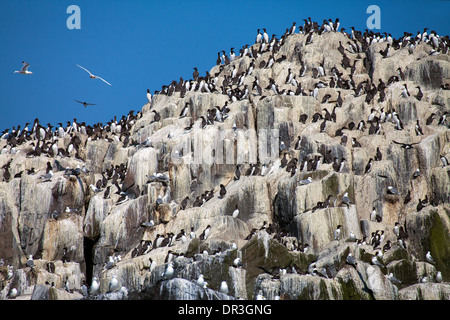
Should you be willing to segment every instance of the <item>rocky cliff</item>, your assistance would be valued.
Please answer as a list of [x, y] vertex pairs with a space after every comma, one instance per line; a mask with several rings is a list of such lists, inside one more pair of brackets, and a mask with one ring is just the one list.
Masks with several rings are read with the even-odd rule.
[[307, 22], [295, 31], [241, 48], [240, 54], [218, 54], [217, 64], [204, 76], [194, 73], [192, 79], [175, 81], [154, 93], [140, 111], [91, 126], [74, 121], [61, 128], [42, 127], [37, 119], [32, 128], [6, 130], [0, 141], [0, 295], [1, 299], [428, 299], [450, 299], [450, 167], [446, 161], [450, 155], [450, 130], [446, 115], [450, 109], [450, 72], [449, 39], [432, 33], [420, 39], [408, 33], [397, 39], [371, 32], [344, 32]]

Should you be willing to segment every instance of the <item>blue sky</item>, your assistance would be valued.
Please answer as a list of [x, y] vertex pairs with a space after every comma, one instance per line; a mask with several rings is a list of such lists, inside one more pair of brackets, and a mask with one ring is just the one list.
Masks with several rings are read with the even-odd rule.
[[[349, 30], [352, 25], [358, 30], [365, 30], [368, 16], [366, 8], [373, 4], [379, 6], [381, 11], [381, 29], [372, 31], [387, 32], [398, 38], [405, 30], [414, 34], [426, 26], [442, 35], [450, 35], [450, 1], [443, 0], [421, 1], [274, 1], [167, 1], [161, 2], [129, 0], [66, 1], [62, 0], [1, 0], [0, 5], [0, 39], [2, 44], [0, 52], [0, 132], [7, 128], [33, 122], [37, 116], [42, 124], [50, 123], [56, 127], [59, 121], [64, 124], [74, 118], [92, 125], [98, 122], [106, 123], [115, 116], [119, 118], [131, 110], [139, 111], [146, 102], [146, 90], [159, 90], [161, 86], [181, 77], [188, 79], [192, 78], [193, 67], [197, 67], [202, 76], [214, 66], [218, 51], [235, 47], [237, 52], [245, 44], [253, 44], [256, 34], [256, 29], [265, 27], [270, 35], [274, 33], [280, 37], [293, 21], [303, 25], [303, 19], [311, 16], [312, 20], [319, 22], [329, 18], [339, 18], [342, 26]], [[81, 11], [81, 30], [69, 30], [65, 24], [70, 15], [65, 12], [70, 5], [78, 5]], [[22, 60], [29, 62], [33, 75], [26, 76], [11, 73], [20, 69]], [[86, 72], [78, 68], [77, 63], [111, 83], [111, 87], [99, 80], [91, 80]], [[90, 102], [97, 105], [85, 108], [72, 99]]]

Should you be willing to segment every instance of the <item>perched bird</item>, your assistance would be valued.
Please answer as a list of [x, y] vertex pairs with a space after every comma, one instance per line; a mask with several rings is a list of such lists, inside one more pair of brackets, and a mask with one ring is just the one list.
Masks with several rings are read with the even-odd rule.
[[172, 277], [174, 273], [173, 263], [171, 262], [169, 262], [166, 267], [163, 273], [162, 272], [162, 276], [164, 279], [168, 279]]
[[429, 250], [426, 254], [426, 260], [431, 263], [434, 264], [435, 264], [435, 262], [431, 255], [430, 251]]
[[352, 253], [349, 253], [347, 257], [346, 258], [346, 263], [355, 267], [356, 268], [357, 263], [355, 258], [353, 257]]
[[397, 222], [396, 221], [393, 229], [393, 233], [398, 237], [399, 237], [399, 223]]
[[101, 191], [98, 187], [92, 184], [89, 185], [91, 186], [89, 186], [91, 190], [95, 193], [97, 193]]
[[145, 222], [140, 225], [143, 227], [153, 227], [155, 224], [153, 220], [148, 221], [150, 222]]
[[189, 103], [186, 103], [181, 112], [179, 118], [182, 118], [186, 117], [189, 110]]
[[387, 193], [389, 194], [396, 195], [400, 195], [400, 193], [395, 187], [389, 186], [387, 188]]
[[445, 167], [449, 165], [449, 163], [447, 159], [444, 155], [441, 155], [440, 158], [443, 165], [443, 167]]
[[437, 283], [441, 283], [443, 279], [441, 271], [437, 271], [436, 277], [436, 281]]
[[372, 257], [371, 262], [374, 265], [376, 265], [380, 267], [384, 268], [384, 265], [378, 260], [376, 255]]
[[43, 182], [47, 182], [52, 180], [53, 175], [53, 171], [52, 170], [48, 170], [50, 171], [44, 175], [38, 178], [43, 180], [41, 181]]
[[356, 241], [356, 237], [354, 233], [351, 231], [349, 237], [349, 241], [355, 242]]
[[415, 87], [418, 89], [418, 94], [417, 92], [416, 99], [420, 101], [421, 101], [422, 97], [423, 99], [423, 94], [421, 90], [420, 86]]
[[373, 207], [373, 209], [370, 215], [370, 221], [376, 221], [377, 213], [375, 207]]
[[9, 296], [10, 299], [14, 299], [18, 296], [18, 292], [17, 288], [12, 288], [9, 292], [8, 296]]
[[89, 71], [83, 67], [77, 64], [77, 66], [81, 68], [87, 72], [89, 73], [91, 79], [97, 79], [97, 78], [101, 80], [111, 86], [111, 84], [102, 78], [98, 76], [94, 75]]
[[312, 178], [310, 177], [309, 177], [306, 179], [300, 180], [299, 183], [301, 185], [306, 185], [312, 182]]
[[30, 254], [26, 264], [28, 268], [29, 267], [33, 269], [34, 267], [34, 263], [32, 254], [31, 256]]
[[88, 290], [87, 286], [83, 280], [83, 284], [80, 289], [83, 296], [86, 297], [88, 296]]
[[232, 214], [233, 219], [234, 218], [238, 218], [237, 217], [239, 213], [239, 210], [237, 206], [237, 204], [235, 208], [235, 209]]
[[99, 293], [99, 285], [98, 278], [96, 277], [94, 277], [92, 281], [92, 284], [91, 284], [89, 293], [92, 295], [94, 295], [98, 293]]
[[390, 281], [394, 283], [399, 283], [400, 285], [401, 281], [394, 276], [392, 272], [391, 273], [390, 272], [388, 276], [387, 274], [387, 277]]
[[431, 113], [431, 115], [427, 118], [426, 123], [426, 125], [431, 125], [434, 119], [435, 114], [436, 115], [435, 113]]
[[227, 281], [222, 281], [220, 287], [219, 291], [222, 293], [227, 294], [228, 294], [229, 291], [228, 286], [226, 282]]
[[343, 204], [347, 205], [347, 207], [349, 206], [350, 202], [350, 200], [348, 196], [348, 192], [346, 192], [343, 197], [342, 202]]
[[201, 274], [200, 274], [196, 282], [198, 286], [199, 285], [201, 287], [203, 287], [205, 284], [204, 276]]
[[370, 171], [372, 167], [372, 163], [373, 159], [371, 158], [370, 158], [365, 168], [364, 174], [365, 172], [365, 174], [369, 172]]
[[209, 236], [211, 231], [211, 227], [212, 226], [208, 225], [207, 226], [200, 235], [199, 238], [201, 240], [206, 240]]
[[109, 283], [109, 292], [113, 292], [119, 289], [119, 282], [116, 275], [113, 275]]
[[404, 84], [403, 89], [401, 95], [402, 97], [407, 98], [410, 96], [409, 92], [407, 88], [407, 86], [408, 85]]
[[417, 135], [423, 135], [423, 132], [421, 127], [419, 123], [419, 120], [417, 120], [415, 127], [416, 136]]
[[192, 68], [196, 71], [193, 72], [193, 77], [195, 81], [198, 81], [199, 73], [197, 68], [196, 67]]
[[336, 240], [340, 240], [341, 233], [341, 229], [342, 225], [338, 225], [334, 232], [334, 239]]
[[227, 192], [225, 186], [222, 184], [220, 184], [220, 190], [219, 195], [220, 193], [220, 198], [224, 198]]
[[238, 268], [243, 266], [242, 260], [238, 257], [233, 260], [233, 265]]

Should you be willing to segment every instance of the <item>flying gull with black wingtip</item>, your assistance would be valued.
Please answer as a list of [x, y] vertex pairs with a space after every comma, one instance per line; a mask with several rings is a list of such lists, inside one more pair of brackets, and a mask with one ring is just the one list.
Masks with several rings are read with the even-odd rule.
[[97, 78], [101, 80], [111, 86], [112, 86], [111, 84], [102, 78], [98, 76], [94, 75], [89, 71], [83, 67], [77, 64], [77, 66], [81, 68], [87, 72], [89, 73], [91, 79], [97, 79]]
[[24, 61], [22, 61], [23, 66], [20, 71], [15, 71], [12, 73], [17, 73], [25, 75], [33, 74], [32, 73], [31, 71], [28, 71], [28, 69], [30, 65], [30, 64]]

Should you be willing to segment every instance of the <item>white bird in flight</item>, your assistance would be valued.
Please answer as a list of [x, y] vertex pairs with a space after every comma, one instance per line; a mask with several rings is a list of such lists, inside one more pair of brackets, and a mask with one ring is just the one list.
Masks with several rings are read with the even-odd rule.
[[14, 71], [14, 73], [18, 73], [26, 75], [31, 74], [33, 73], [30, 71], [28, 71], [28, 69], [30, 65], [30, 64], [24, 61], [22, 61], [23, 66], [21, 70], [19, 71]]
[[111, 86], [111, 84], [102, 78], [98, 76], [94, 75], [89, 71], [83, 67], [77, 64], [77, 66], [81, 68], [90, 74], [90, 78], [93, 79], [97, 79], [97, 78], [103, 81], [109, 85]]

